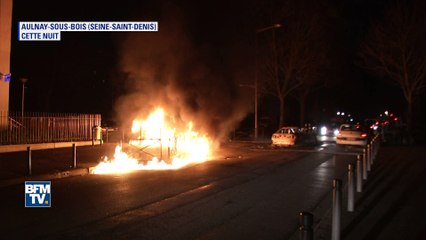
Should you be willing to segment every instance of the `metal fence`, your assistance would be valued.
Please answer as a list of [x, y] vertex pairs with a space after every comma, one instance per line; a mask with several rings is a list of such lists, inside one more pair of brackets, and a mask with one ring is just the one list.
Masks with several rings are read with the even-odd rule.
[[41, 143], [63, 142], [72, 141], [81, 141], [92, 140], [92, 130], [94, 126], [101, 126], [101, 114], [82, 114], [60, 113], [24, 113], [23, 115], [19, 112], [0, 112], [0, 145], [18, 144]]

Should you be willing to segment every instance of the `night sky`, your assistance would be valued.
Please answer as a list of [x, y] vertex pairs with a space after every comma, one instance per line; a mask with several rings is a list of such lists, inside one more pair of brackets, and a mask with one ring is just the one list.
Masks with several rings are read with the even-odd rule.
[[[234, 88], [240, 83], [251, 83], [253, 79], [254, 53], [254, 30], [266, 26], [273, 24], [265, 12], [285, 1], [189, 1], [118, 1], [113, 4], [103, 1], [41, 1], [14, 1], [11, 58], [11, 70], [13, 78], [10, 89], [10, 110], [20, 111], [21, 97], [21, 85], [19, 78], [24, 77], [29, 79], [25, 89], [26, 99], [26, 110], [34, 112], [58, 112], [101, 113], [105, 119], [116, 119], [117, 101], [131, 90], [126, 82], [128, 77], [120, 65], [124, 43], [130, 39], [138, 39], [139, 44], [133, 46], [139, 50], [144, 49], [151, 49], [154, 41], [144, 40], [144, 36], [155, 39], [155, 34], [168, 41], [158, 41], [156, 48], [167, 49], [162, 43], [173, 45], [169, 42], [180, 41], [182, 36], [190, 43], [186, 50], [191, 60], [186, 60], [185, 74], [180, 72], [179, 76], [190, 75], [192, 62], [202, 63], [203, 74], [216, 76], [225, 84], [217, 84], [224, 88], [230, 88], [232, 97], [243, 99], [250, 106], [253, 95], [250, 89]], [[333, 66], [327, 78], [334, 79], [332, 84], [312, 95], [309, 110], [312, 114], [329, 113], [339, 110], [348, 111], [361, 117], [369, 117], [385, 110], [390, 110], [402, 115], [405, 104], [400, 89], [384, 83], [363, 71], [353, 63], [357, 47], [366, 32], [371, 21], [380, 17], [389, 1], [353, 0], [345, 1], [329, 1], [336, 11], [335, 22], [339, 42], [329, 43], [336, 44], [335, 55], [341, 57], [338, 65]], [[17, 37], [17, 21], [158, 21], [160, 33], [98, 33], [90, 32], [80, 33], [74, 32], [62, 34], [60, 42], [18, 42]], [[276, 101], [264, 97], [261, 101], [261, 114], [274, 115]], [[296, 100], [289, 97], [287, 104], [288, 117], [286, 121], [292, 123], [298, 121], [291, 112], [297, 112]], [[178, 56], [173, 61], [185, 55], [171, 49], [170, 54]], [[160, 63], [167, 65], [166, 49], [161, 54], [164, 60]], [[153, 51], [150, 57], [154, 59], [159, 52]], [[176, 29], [183, 32], [171, 34]], [[184, 86], [191, 89], [191, 83]]]

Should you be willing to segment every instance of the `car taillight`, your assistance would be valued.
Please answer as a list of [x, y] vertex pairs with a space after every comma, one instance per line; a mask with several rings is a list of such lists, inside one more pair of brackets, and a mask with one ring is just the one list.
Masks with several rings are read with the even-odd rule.
[[361, 137], [367, 137], [367, 133], [363, 133], [362, 132]]

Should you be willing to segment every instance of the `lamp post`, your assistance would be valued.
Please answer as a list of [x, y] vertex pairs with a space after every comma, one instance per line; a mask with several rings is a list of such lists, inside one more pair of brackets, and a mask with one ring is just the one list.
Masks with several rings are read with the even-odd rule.
[[[282, 27], [282, 25], [278, 23], [271, 26], [266, 27], [258, 29], [255, 32], [255, 82], [254, 86], [255, 92], [255, 123], [254, 130], [255, 139], [258, 139], [258, 96], [259, 92], [258, 87], [259, 86], [258, 81], [258, 54], [258, 40], [257, 35], [262, 32], [269, 30], [274, 30], [278, 28]], [[273, 32], [273, 37], [273, 41], [275, 41], [275, 32]], [[275, 42], [274, 45], [275, 47]]]
[[24, 109], [25, 93], [25, 83], [29, 80], [26, 78], [20, 78], [20, 80], [22, 83], [22, 92], [21, 107], [21, 114], [22, 120], [23, 122], [24, 114]]

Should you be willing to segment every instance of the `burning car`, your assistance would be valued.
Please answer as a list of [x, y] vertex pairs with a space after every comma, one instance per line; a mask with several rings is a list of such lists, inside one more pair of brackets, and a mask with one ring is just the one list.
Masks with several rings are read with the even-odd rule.
[[129, 145], [150, 158], [145, 160], [138, 157], [131, 156], [129, 153], [124, 151], [121, 145], [117, 145], [113, 158], [109, 160], [106, 156], [90, 173], [99, 174], [124, 173], [136, 170], [169, 170], [178, 169], [194, 163], [199, 163], [208, 160], [211, 150], [212, 141], [204, 134], [202, 134], [195, 130], [192, 122], [185, 123], [179, 128], [170, 116], [161, 108], [157, 108], [149, 114], [147, 118], [135, 119], [133, 122], [131, 131], [135, 137], [129, 141]]
[[299, 128], [297, 127], [283, 127], [281, 128], [273, 134], [271, 139], [272, 141], [272, 145], [275, 146], [292, 146], [296, 143], [296, 139], [299, 131]]

